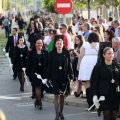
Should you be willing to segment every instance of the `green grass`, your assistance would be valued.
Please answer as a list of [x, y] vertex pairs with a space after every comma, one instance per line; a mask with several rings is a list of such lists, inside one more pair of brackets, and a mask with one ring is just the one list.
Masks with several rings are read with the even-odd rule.
[[3, 50], [4, 46], [5, 47], [7, 40], [4, 33], [2, 34], [0, 34], [0, 58], [4, 57], [5, 52], [4, 54]]

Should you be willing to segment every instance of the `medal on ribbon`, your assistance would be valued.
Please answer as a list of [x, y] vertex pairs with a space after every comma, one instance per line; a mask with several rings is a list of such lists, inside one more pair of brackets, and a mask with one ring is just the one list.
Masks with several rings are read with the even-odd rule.
[[59, 54], [59, 62], [60, 66], [59, 64], [59, 70], [62, 70], [61, 59], [62, 55], [61, 57], [61, 54]]
[[38, 54], [38, 63], [39, 61], [38, 65], [41, 66], [41, 54]]
[[22, 53], [20, 56], [21, 57], [23, 57]]

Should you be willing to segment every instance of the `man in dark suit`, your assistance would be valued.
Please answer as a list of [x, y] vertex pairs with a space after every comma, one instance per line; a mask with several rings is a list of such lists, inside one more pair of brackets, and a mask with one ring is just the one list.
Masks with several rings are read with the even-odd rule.
[[[6, 53], [10, 52], [9, 53], [9, 57], [11, 58], [11, 62], [13, 65], [13, 58], [14, 52], [14, 48], [17, 44], [18, 40], [18, 28], [13, 28], [12, 32], [13, 34], [11, 37], [10, 35], [6, 44], [5, 51], [6, 49]], [[13, 67], [13, 80], [15, 80], [17, 76], [17, 73], [15, 69], [14, 70], [14, 65]]]

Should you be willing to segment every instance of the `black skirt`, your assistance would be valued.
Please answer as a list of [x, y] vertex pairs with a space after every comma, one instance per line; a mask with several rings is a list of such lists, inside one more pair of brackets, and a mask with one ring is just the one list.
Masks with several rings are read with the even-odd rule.
[[115, 84], [111, 84], [110, 86], [111, 90], [109, 94], [108, 92], [108, 95], [105, 95], [105, 101], [100, 102], [100, 109], [101, 111], [106, 110], [115, 111], [119, 111], [119, 103], [120, 99], [119, 98], [119, 94], [116, 93], [116, 89]]
[[67, 81], [69, 82], [65, 82], [64, 83], [62, 79], [62, 81], [58, 80], [52, 80], [53, 89], [53, 93], [56, 95], [61, 95], [59, 94], [65, 95], [69, 95], [70, 93], [70, 85], [69, 81], [68, 80], [64, 80]]

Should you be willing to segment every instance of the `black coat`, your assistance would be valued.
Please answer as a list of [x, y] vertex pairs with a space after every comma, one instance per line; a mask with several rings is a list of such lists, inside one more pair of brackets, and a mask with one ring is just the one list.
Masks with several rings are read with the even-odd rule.
[[[37, 54], [36, 50], [33, 50], [29, 52], [28, 56], [26, 69], [26, 73], [28, 77], [33, 77], [35, 74], [37, 70], [37, 66], [38, 64], [36, 58]], [[46, 75], [47, 67], [47, 63], [48, 59], [47, 61], [48, 54], [47, 51], [43, 50], [42, 51], [43, 63], [42, 67], [43, 65], [43, 72], [42, 70], [41, 76], [44, 77], [45, 79]], [[44, 76], [43, 76], [42, 75], [44, 74]]]
[[[26, 45], [24, 48], [20, 48], [17, 46], [15, 46], [14, 53], [13, 62], [14, 66], [17, 71], [18, 72], [22, 72], [22, 69], [23, 67], [26, 68], [26, 64], [28, 53], [28, 48]], [[22, 58], [21, 56], [22, 54]]]
[[19, 29], [23, 29], [24, 23], [23, 19], [19, 20], [21, 19], [18, 20]]
[[[48, 65], [47, 74], [46, 78], [49, 80], [56, 80], [58, 76], [57, 74], [57, 70], [59, 66], [58, 65], [56, 61], [57, 53], [56, 51], [51, 51], [48, 56], [49, 56], [48, 59]], [[64, 68], [65, 75], [65, 79], [69, 79], [67, 78], [72, 79], [73, 79], [73, 75], [72, 77], [73, 74], [71, 66], [70, 55], [69, 51], [65, 50], [63, 50], [62, 56], [63, 56], [65, 60], [64, 59], [65, 63], [63, 68]]]
[[[91, 80], [91, 88], [92, 92], [91, 90], [93, 96], [96, 95], [108, 95], [112, 93], [110, 92], [116, 93], [116, 88], [118, 85], [120, 81], [120, 79], [118, 71], [119, 68], [117, 67], [115, 63], [112, 63], [113, 74], [113, 78], [115, 81], [115, 83], [111, 83], [112, 78], [112, 74], [111, 72], [105, 63], [106, 62], [102, 62], [97, 64], [96, 64], [92, 72], [90, 82]], [[112, 89], [112, 91], [110, 90]], [[112, 85], [112, 88], [111, 87]]]

